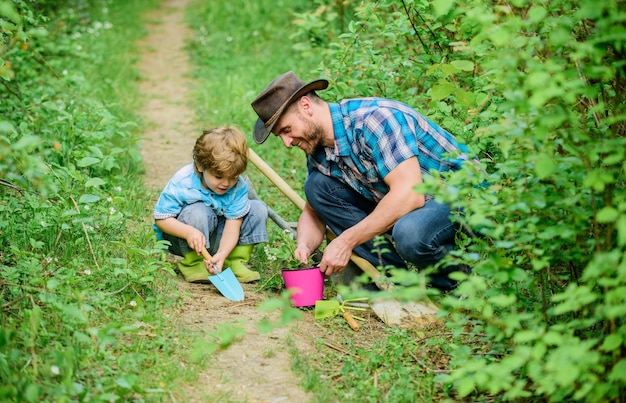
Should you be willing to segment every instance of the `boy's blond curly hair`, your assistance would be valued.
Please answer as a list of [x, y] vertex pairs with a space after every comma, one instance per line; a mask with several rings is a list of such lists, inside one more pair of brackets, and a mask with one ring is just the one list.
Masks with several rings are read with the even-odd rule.
[[200, 174], [199, 168], [203, 169], [216, 176], [227, 177], [236, 177], [243, 173], [247, 168], [248, 156], [248, 144], [245, 136], [238, 128], [230, 126], [224, 126], [202, 131], [204, 132], [196, 141], [193, 151], [194, 166], [196, 173]]

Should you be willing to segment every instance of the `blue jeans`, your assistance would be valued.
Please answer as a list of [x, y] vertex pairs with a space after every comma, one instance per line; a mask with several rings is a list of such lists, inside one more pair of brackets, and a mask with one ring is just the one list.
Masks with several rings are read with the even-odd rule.
[[[356, 247], [353, 252], [377, 266], [407, 268], [407, 261], [421, 269], [431, 266], [442, 260], [455, 246], [455, 237], [460, 228], [450, 220], [450, 207], [431, 199], [421, 208], [412, 211], [400, 218], [382, 243], [375, 245], [370, 241]], [[307, 177], [304, 188], [307, 200], [324, 223], [337, 235], [361, 221], [374, 210], [378, 204], [365, 198], [348, 186], [335, 179], [315, 171]], [[431, 276], [431, 285], [444, 290], [454, 288], [457, 284], [446, 275], [456, 268], [447, 268]], [[387, 252], [379, 253], [380, 249]]]
[[[205, 235], [207, 242], [206, 248], [212, 254], [216, 253], [221, 239], [226, 219], [222, 216], [217, 216], [213, 209], [201, 202], [197, 202], [186, 206], [182, 210], [177, 219], [182, 222], [192, 226], [200, 231]], [[239, 237], [238, 245], [242, 245], [255, 244], [268, 241], [266, 229], [268, 214], [268, 208], [262, 201], [256, 200], [250, 200], [251, 206], [250, 210], [245, 217], [244, 215]], [[181, 256], [191, 251], [185, 239], [180, 238], [164, 233], [163, 238], [171, 243], [169, 249], [170, 253]]]

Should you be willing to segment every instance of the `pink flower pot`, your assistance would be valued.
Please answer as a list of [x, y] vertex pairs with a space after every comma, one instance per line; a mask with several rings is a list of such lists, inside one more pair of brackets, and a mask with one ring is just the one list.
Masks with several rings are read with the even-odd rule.
[[290, 297], [292, 304], [296, 307], [313, 306], [319, 300], [323, 300], [324, 275], [317, 267], [313, 268], [294, 270], [282, 270], [282, 276], [287, 290], [292, 290], [293, 292]]

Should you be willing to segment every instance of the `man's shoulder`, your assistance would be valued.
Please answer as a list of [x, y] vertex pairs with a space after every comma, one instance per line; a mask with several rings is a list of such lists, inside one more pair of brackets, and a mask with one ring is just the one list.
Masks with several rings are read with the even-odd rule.
[[350, 112], [359, 110], [361, 111], [365, 110], [388, 109], [399, 110], [403, 112], [415, 112], [415, 109], [403, 102], [391, 99], [379, 97], [362, 97], [358, 98], [350, 98], [344, 99], [338, 102], [338, 106], [344, 111]]
[[342, 107], [366, 107], [370, 105], [376, 105], [378, 101], [383, 98], [371, 97], [359, 97], [357, 98], [347, 98], [340, 101], [337, 103]]

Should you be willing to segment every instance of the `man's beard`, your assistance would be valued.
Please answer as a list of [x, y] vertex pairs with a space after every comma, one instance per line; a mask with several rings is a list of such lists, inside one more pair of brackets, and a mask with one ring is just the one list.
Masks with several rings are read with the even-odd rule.
[[306, 129], [303, 134], [302, 139], [308, 149], [303, 149], [306, 155], [311, 155], [317, 150], [323, 147], [322, 145], [323, 137], [323, 131], [322, 126], [313, 122], [306, 121]]

